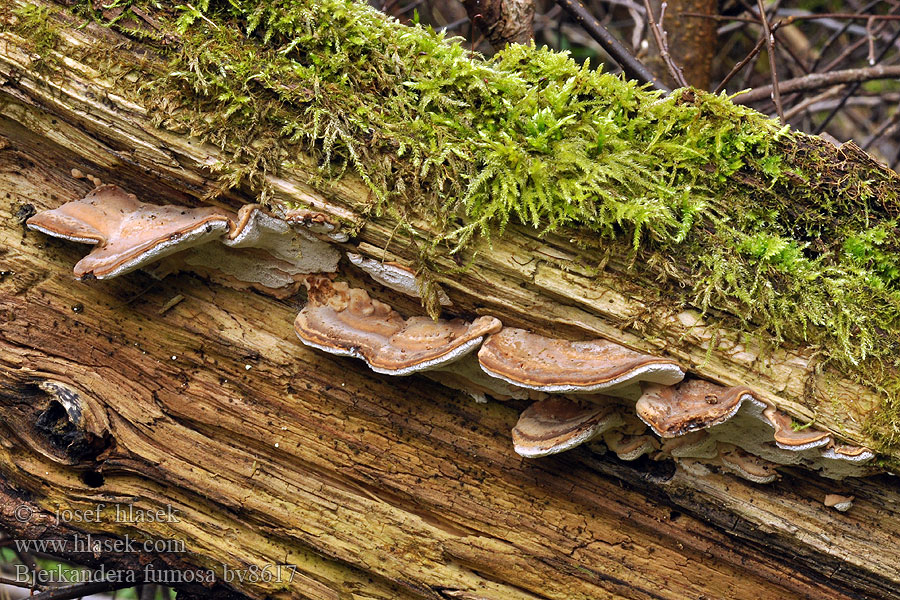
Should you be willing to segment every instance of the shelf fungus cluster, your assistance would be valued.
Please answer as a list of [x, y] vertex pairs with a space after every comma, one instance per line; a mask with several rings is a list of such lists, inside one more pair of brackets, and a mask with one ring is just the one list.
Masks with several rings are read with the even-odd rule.
[[290, 211], [280, 216], [272, 215], [259, 205], [246, 205], [236, 213], [216, 207], [193, 208], [143, 203], [116, 185], [99, 185], [84, 198], [32, 216], [26, 223], [29, 228], [58, 238], [95, 245], [92, 251], [75, 265], [74, 272], [77, 278], [107, 279], [142, 268], [160, 277], [176, 271], [189, 270], [234, 287], [252, 287], [280, 298], [296, 293], [308, 273], [336, 272], [340, 256], [339, 250], [318, 236], [335, 239], [337, 227], [322, 216], [306, 211]]
[[[689, 376], [675, 360], [643, 354], [606, 340], [566, 341], [503, 326], [498, 319], [486, 315], [470, 321], [406, 317], [364, 291], [334, 279], [342, 255], [334, 242], [347, 242], [347, 236], [323, 214], [298, 210], [275, 214], [258, 205], [246, 205], [236, 213], [220, 208], [192, 208], [146, 204], [114, 185], [100, 185], [82, 199], [30, 217], [26, 225], [49, 235], [96, 246], [74, 268], [77, 277], [111, 278], [144, 267], [159, 275], [181, 270], [194, 271], [228, 285], [254, 288], [279, 297], [288, 297], [305, 285], [309, 300], [294, 320], [296, 334], [304, 344], [330, 353], [363, 359], [374, 372], [398, 376], [418, 373], [466, 393], [482, 403], [487, 399], [531, 401], [511, 431], [515, 452], [530, 459], [559, 453], [588, 442], [599, 442], [623, 460], [671, 458], [692, 474], [708, 473], [710, 468], [725, 470], [759, 484], [776, 480], [779, 465], [800, 465], [833, 479], [871, 474], [874, 453], [865, 448], [840, 444], [827, 432], [795, 425], [791, 417], [765, 402], [748, 387], [725, 387]], [[380, 284], [413, 297], [419, 296], [415, 272], [404, 266], [347, 253], [348, 260]], [[850, 501], [836, 496], [830, 505], [845, 511]], [[447, 294], [440, 294], [441, 305], [452, 306]]]
[[634, 460], [646, 454], [656, 459], [671, 458], [693, 473], [707, 473], [712, 466], [760, 484], [776, 480], [780, 465], [802, 465], [834, 480], [874, 472], [867, 464], [875, 455], [865, 448], [836, 444], [828, 433], [812, 428], [795, 428], [791, 418], [760, 399], [747, 387], [725, 387], [697, 378], [685, 378], [686, 372], [673, 360], [642, 354], [603, 339], [579, 343], [544, 337], [520, 329], [506, 328], [494, 317], [481, 317], [472, 322], [404, 318], [388, 305], [370, 298], [366, 291], [324, 277], [310, 285], [310, 300], [295, 320], [295, 331], [304, 343], [328, 352], [362, 358], [376, 372], [402, 376], [419, 372], [446, 385], [466, 391], [481, 402], [487, 395], [499, 400], [530, 399], [534, 402], [523, 411], [511, 434], [515, 452], [531, 459], [558, 453], [598, 439], [622, 460]]

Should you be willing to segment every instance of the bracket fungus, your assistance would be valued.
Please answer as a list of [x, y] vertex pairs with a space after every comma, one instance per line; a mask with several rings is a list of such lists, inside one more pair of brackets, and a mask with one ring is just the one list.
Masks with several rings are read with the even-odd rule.
[[827, 459], [838, 460], [842, 460], [857, 463], [864, 463], [874, 459], [875, 455], [872, 451], [864, 447], [848, 445], [834, 445], [825, 449], [822, 456]]
[[315, 293], [311, 288], [310, 301], [300, 312], [295, 321], [295, 331], [303, 343], [333, 354], [352, 356], [363, 359], [376, 372], [392, 375], [406, 375], [444, 366], [461, 358], [481, 345], [484, 336], [499, 331], [503, 325], [496, 318], [483, 316], [470, 323], [460, 319], [434, 321], [427, 317], [412, 317], [405, 319], [388, 305], [372, 298], [364, 291], [339, 283], [321, 285]]
[[665, 438], [679, 436], [692, 431], [708, 428], [725, 422], [736, 414], [744, 401], [757, 402], [749, 388], [743, 387], [726, 388], [700, 379], [690, 379], [673, 386], [651, 385], [646, 387], [644, 393], [636, 403], [636, 413], [658, 435]]
[[769, 483], [775, 480], [778, 475], [775, 465], [734, 445], [719, 443], [719, 458], [723, 466], [743, 478], [756, 483]]
[[180, 256], [179, 270], [188, 269], [220, 280], [224, 275], [226, 284], [232, 279], [278, 297], [293, 295], [302, 284], [306, 274], [324, 272], [336, 272], [341, 253], [331, 244], [323, 241], [305, 231], [302, 226], [292, 226], [286, 221], [266, 213], [261, 206], [251, 204], [241, 208], [227, 235], [221, 240], [223, 245], [211, 244], [198, 247]]
[[855, 497], [853, 496], [846, 496], [838, 494], [827, 494], [824, 498], [823, 504], [827, 507], [833, 508], [841, 512], [845, 512], [851, 508]]
[[193, 209], [182, 207], [153, 205], [140, 202], [135, 196], [114, 185], [101, 185], [93, 190], [83, 199], [67, 203], [56, 209], [41, 212], [31, 217], [26, 223], [29, 228], [59, 238], [96, 245], [90, 253], [75, 265], [74, 274], [80, 278], [91, 275], [99, 279], [111, 278], [132, 271], [166, 256], [222, 236], [230, 227], [230, 214], [220, 209], [207, 207]]
[[[348, 237], [329, 216], [304, 209], [275, 214], [254, 203], [241, 208], [237, 214], [221, 208], [160, 206], [144, 203], [115, 185], [99, 185], [83, 198], [35, 215], [26, 221], [29, 228], [52, 236], [96, 246], [75, 267], [76, 277], [112, 278], [158, 261], [157, 275], [179, 270], [192, 270], [237, 287], [253, 287], [281, 298], [292, 294], [305, 284], [310, 300], [295, 318], [295, 331], [303, 343], [333, 354], [360, 357], [377, 373], [402, 376], [420, 372], [447, 386], [465, 391], [478, 400], [533, 399], [511, 432], [516, 453], [529, 458], [559, 453], [599, 437], [624, 461], [650, 453], [656, 458], [670, 457], [697, 475], [709, 466], [723, 467], [752, 482], [767, 483], [777, 478], [777, 465], [802, 465], [832, 479], [871, 474], [874, 452], [864, 447], [836, 444], [829, 433], [812, 428], [793, 430], [791, 417], [755, 396], [748, 387], [724, 387], [699, 379], [684, 380], [685, 372], [674, 360], [642, 354], [607, 340], [571, 341], [546, 337], [515, 328], [504, 328], [498, 319], [484, 315], [472, 321], [405, 317], [365, 291], [314, 273], [335, 273], [341, 252], [333, 243], [346, 241]], [[348, 260], [389, 289], [420, 298], [415, 271], [396, 263], [378, 261], [348, 252]], [[852, 501], [834, 497], [834, 507], [844, 511]], [[622, 398], [635, 402], [635, 412], [624, 411]], [[452, 305], [441, 290], [440, 304]]]
[[284, 212], [283, 219], [288, 223], [295, 227], [301, 227], [313, 233], [323, 235], [335, 242], [343, 243], [349, 241], [349, 235], [345, 232], [340, 230], [340, 225], [333, 219], [329, 216], [323, 213], [304, 209], [295, 209]]
[[603, 440], [609, 450], [615, 453], [620, 460], [629, 461], [636, 460], [645, 454], [649, 454], [659, 449], [659, 444], [656, 438], [650, 435], [638, 435], [630, 434], [618, 429], [614, 429], [603, 433]]
[[665, 455], [669, 455], [675, 458], [710, 459], [715, 459], [718, 455], [717, 441], [710, 434], [703, 430], [698, 430], [676, 437], [663, 439], [661, 446], [661, 452]]
[[487, 374], [518, 386], [550, 393], [584, 393], [601, 391], [609, 393], [641, 381], [671, 385], [680, 381], [685, 373], [675, 361], [642, 354], [606, 340], [575, 342], [545, 337], [515, 328], [505, 328], [489, 337], [478, 353], [479, 362]]
[[491, 377], [482, 370], [477, 360], [478, 359], [470, 354], [449, 365], [428, 371], [426, 376], [431, 379], [448, 387], [466, 392], [477, 402], [486, 404], [488, 396], [500, 401], [513, 400], [540, 400], [547, 396], [543, 393], [512, 385], [502, 380]]
[[530, 405], [520, 416], [512, 432], [514, 448], [519, 455], [530, 458], [551, 455], [573, 448], [607, 431], [624, 423], [614, 404], [601, 405], [585, 402], [580, 402], [559, 396], [552, 396]]
[[812, 428], [796, 430], [792, 428], [792, 417], [773, 408], [769, 408], [763, 413], [775, 430], [774, 437], [777, 446], [785, 450], [802, 451], [824, 446], [830, 443], [831, 439], [828, 433]]
[[[359, 254], [347, 252], [347, 256], [350, 262], [365, 272], [373, 279], [384, 286], [414, 298], [421, 298], [417, 283], [416, 274], [414, 270], [395, 262], [384, 262], [364, 257]], [[438, 301], [443, 306], [452, 306], [452, 302], [443, 290], [438, 289]]]
[[74, 272], [80, 278], [91, 275], [99, 279], [115, 277], [164, 259], [162, 263], [153, 267], [150, 273], [160, 276], [180, 270], [189, 270], [218, 279], [227, 285], [238, 287], [252, 286], [280, 297], [294, 293], [300, 285], [303, 274], [336, 271], [340, 255], [337, 249], [304, 230], [306, 221], [298, 221], [294, 225], [268, 214], [258, 205], [246, 205], [236, 214], [223, 209], [210, 207], [192, 208], [177, 206], [159, 206], [142, 202], [115, 185], [100, 185], [84, 198], [35, 215], [26, 222], [30, 228], [59, 238], [97, 245], [88, 255], [76, 264]]

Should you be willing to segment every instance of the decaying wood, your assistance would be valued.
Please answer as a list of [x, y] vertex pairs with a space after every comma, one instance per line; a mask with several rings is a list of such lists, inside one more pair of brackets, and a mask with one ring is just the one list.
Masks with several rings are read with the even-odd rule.
[[[32, 57], [7, 33], [0, 42], [0, 147], [0, 365], [0, 524], [19, 538], [87, 533], [185, 541], [187, 551], [151, 554], [170, 569], [259, 569], [267, 565], [296, 566], [296, 575], [284, 569], [278, 579], [230, 582], [251, 597], [352, 598], [818, 598], [887, 597], [900, 587], [900, 495], [889, 475], [837, 484], [789, 468], [781, 481], [762, 487], [715, 473], [699, 479], [646, 459], [630, 465], [584, 448], [557, 457], [528, 461], [513, 454], [508, 436], [521, 404], [480, 404], [420, 377], [391, 378], [371, 373], [361, 361], [327, 356], [299, 344], [290, 325], [302, 300], [280, 301], [251, 292], [226, 289], [185, 274], [158, 282], [138, 272], [112, 281], [74, 282], [70, 269], [86, 248], [25, 231], [22, 217], [82, 197], [91, 185], [69, 175], [73, 167], [147, 198], [191, 205], [214, 185], [205, 169], [217, 161], [217, 150], [151, 126], [143, 109], [116, 97], [113, 83], [69, 59], [64, 78], [32, 73]], [[599, 276], [571, 265], [595, 265], [598, 258], [560, 238], [540, 239], [523, 227], [494, 242], [493, 251], [480, 253], [475, 268], [442, 282], [460, 315], [489, 314], [545, 334], [611, 338], [638, 349], [674, 357], [697, 373], [724, 384], [752, 384], [764, 397], [853, 441], [866, 442], [853, 415], [833, 414], [831, 401], [808, 408], [809, 393], [874, 396], [835, 373], [817, 373], [811, 352], [778, 348], [759, 360], [759, 348], [730, 346], [707, 351], [711, 339], [724, 339], [689, 312], [674, 314], [654, 304], [650, 293], [622, 277], [625, 266], [614, 259]], [[367, 193], [352, 179], [316, 191], [308, 182], [316, 169], [287, 171], [273, 183], [279, 194], [358, 224]], [[412, 250], [387, 219], [368, 220], [348, 248], [409, 262]], [[178, 520], [132, 524], [115, 520], [115, 506], [131, 504], [148, 511], [173, 506]], [[58, 508], [89, 509], [103, 503], [102, 519], [53, 529], [53, 514]], [[56, 381], [76, 394], [81, 418], [72, 425], [53, 395], [39, 385]], [[822, 506], [831, 491], [857, 497], [846, 515]], [[81, 43], [106, 33], [89, 28], [65, 33]], [[381, 295], [410, 313], [417, 305], [380, 290]], [[235, 192], [221, 200], [234, 207], [252, 200]], [[36, 511], [23, 523], [15, 515], [22, 503]], [[115, 560], [100, 553], [84, 562]]]
[[[638, 279], [628, 267], [628, 256], [606, 256], [602, 245], [584, 250], [562, 235], [539, 238], [531, 228], [511, 226], [508, 234], [477, 250], [476, 267], [459, 274], [447, 275], [440, 281], [450, 294], [459, 314], [493, 314], [507, 325], [527, 327], [545, 335], [578, 338], [604, 337], [647, 353], [672, 357], [696, 374], [725, 385], [751, 385], [758, 396], [798, 418], [834, 432], [839, 439], [865, 446], [874, 445], [861, 428], [862, 416], [878, 404], [876, 392], [819, 363], [814, 349], [786, 344], [763, 348], [764, 340], [744, 338], [743, 332], [705, 324], [697, 311], [668, 307], [660, 302], [655, 282]], [[7, 78], [2, 91], [9, 99], [0, 113], [67, 147], [99, 168], [118, 172], [115, 183], [135, 180], [125, 173], [150, 169], [158, 179], [196, 199], [218, 188], [209, 174], [210, 167], [227, 163], [220, 149], [153, 127], [144, 108], [117, 96], [114, 82], [68, 57], [61, 65], [43, 60], [40, 76], [28, 70], [37, 59], [14, 34], [0, 34], [0, 77]], [[359, 253], [413, 264], [417, 250], [390, 217], [363, 219], [370, 193], [360, 181], [348, 178], [315, 190], [309, 182], [321, 180], [318, 168], [311, 162], [296, 156], [292, 168], [270, 180], [277, 199], [307, 205], [351, 223], [364, 225], [356, 240]], [[97, 25], [64, 31], [71, 44], [83, 46], [112, 33]], [[154, 188], [134, 181], [129, 191], [151, 199]], [[436, 266], [450, 272], [459, 266], [448, 258]], [[427, 239], [430, 224], [412, 223]], [[234, 207], [247, 202], [231, 198]], [[135, 52], [134, 60], [147, 60]]]

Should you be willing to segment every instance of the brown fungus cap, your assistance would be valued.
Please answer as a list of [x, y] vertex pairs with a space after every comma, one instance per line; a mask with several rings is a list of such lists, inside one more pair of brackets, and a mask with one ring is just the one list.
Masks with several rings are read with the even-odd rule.
[[324, 284], [320, 280], [310, 292], [310, 302], [301, 310], [295, 321], [295, 331], [303, 343], [333, 354], [352, 356], [365, 360], [374, 371], [385, 374], [404, 375], [439, 367], [457, 360], [477, 348], [485, 335], [499, 331], [502, 326], [499, 320], [493, 317], [479, 317], [472, 324], [460, 319], [435, 321], [427, 317], [412, 317], [406, 320], [389, 306], [377, 300], [371, 299], [364, 290], [351, 288], [340, 284]]
[[825, 495], [823, 502], [826, 507], [834, 508], [841, 512], [845, 512], [851, 508], [855, 497], [853, 496], [847, 496], [833, 493]]
[[729, 444], [719, 443], [719, 458], [723, 466], [747, 480], [761, 484], [773, 482], [778, 475], [774, 464], [749, 453], [736, 446]]
[[[386, 287], [412, 297], [421, 298], [415, 270], [395, 262], [384, 262], [365, 257], [359, 254], [347, 252], [347, 257], [350, 262], [365, 272], [373, 279]], [[443, 306], [452, 306], [452, 302], [443, 290], [437, 287], [437, 295], [439, 303]]]
[[229, 212], [212, 207], [194, 208], [152, 205], [140, 202], [135, 196], [114, 185], [103, 185], [91, 191], [84, 199], [67, 203], [56, 209], [40, 212], [26, 221], [29, 228], [63, 239], [97, 245], [90, 253], [75, 265], [74, 272], [80, 278], [90, 274], [99, 279], [110, 278], [132, 271], [160, 258], [220, 237], [229, 229], [232, 216]]
[[516, 385], [550, 393], [581, 393], [608, 390], [628, 385], [636, 381], [648, 381], [669, 385], [679, 382], [685, 373], [674, 361], [642, 354], [606, 340], [575, 342], [545, 337], [516, 328], [505, 328], [500, 332], [489, 337], [478, 353], [479, 362], [486, 373]]
[[529, 458], [545, 456], [562, 452], [573, 448], [622, 423], [621, 418], [616, 411], [613, 399], [607, 406], [575, 401], [559, 396], [553, 396], [532, 404], [521, 414], [516, 425], [512, 430], [512, 437], [516, 453]]
[[785, 450], [802, 451], [827, 445], [832, 441], [828, 433], [810, 427], [795, 431], [792, 427], [792, 417], [774, 408], [770, 408], [764, 411], [764, 416], [775, 430], [774, 437], [777, 446]]
[[874, 452], [867, 448], [859, 446], [847, 445], [835, 445], [826, 449], [823, 453], [824, 458], [862, 463], [872, 460], [875, 456]]
[[657, 439], [651, 435], [635, 435], [629, 434], [617, 428], [606, 432], [603, 435], [604, 442], [609, 449], [616, 454], [620, 460], [629, 461], [635, 460], [645, 454], [649, 454], [659, 449], [659, 443]]
[[637, 415], [660, 436], [666, 438], [679, 436], [695, 430], [704, 429], [723, 423], [735, 415], [744, 401], [756, 401], [748, 387], [724, 387], [701, 379], [690, 379], [673, 386], [648, 385], [636, 405]]

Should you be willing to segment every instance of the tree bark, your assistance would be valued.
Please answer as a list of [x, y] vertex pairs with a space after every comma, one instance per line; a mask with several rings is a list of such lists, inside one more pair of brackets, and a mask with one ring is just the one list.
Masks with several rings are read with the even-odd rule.
[[[144, 109], [116, 96], [114, 83], [72, 59], [35, 68], [35, 59], [10, 32], [0, 39], [0, 196], [0, 338], [0, 524], [18, 539], [57, 537], [73, 544], [76, 535], [185, 541], [137, 559], [122, 552], [72, 553], [73, 559], [132, 571], [151, 562], [153, 574], [211, 570], [219, 586], [257, 598], [679, 598], [888, 597], [900, 584], [900, 496], [888, 476], [835, 484], [796, 469], [765, 488], [716, 473], [700, 479], [648, 459], [629, 464], [587, 448], [543, 460], [523, 460], [510, 449], [509, 432], [522, 406], [516, 403], [480, 404], [418, 376], [394, 378], [373, 374], [361, 361], [329, 356], [300, 345], [290, 327], [300, 303], [219, 287], [187, 274], [156, 281], [139, 273], [108, 281], [74, 282], [70, 269], [86, 248], [24, 230], [23, 217], [83, 196], [91, 186], [70, 176], [73, 167], [146, 198], [193, 206], [214, 187], [207, 170], [221, 150], [152, 126]], [[579, 249], [565, 237], [540, 238], [526, 227], [512, 227], [469, 271], [441, 281], [460, 315], [493, 314], [509, 325], [578, 338], [602, 336], [641, 350], [675, 357], [692, 371], [724, 384], [752, 384], [768, 400], [800, 417], [814, 416], [805, 399], [812, 384], [834, 395], [875, 396], [837, 373], [817, 373], [812, 349], [786, 348], [771, 351], [763, 361], [754, 346], [708, 351], [711, 340], [721, 338], [694, 313], [660, 310], [647, 287], [628, 279], [625, 263], [612, 258], [600, 274], [570, 266], [598, 264], [599, 251]], [[271, 179], [281, 201], [301, 201], [362, 227], [348, 249], [409, 262], [414, 251], [390, 217], [362, 219], [367, 190], [351, 177], [330, 185], [320, 183], [310, 162]], [[854, 415], [834, 414], [829, 402], [814, 407], [818, 423], [865, 444]], [[822, 507], [823, 496], [834, 490], [858, 498], [851, 512], [842, 515]], [[90, 43], [113, 33], [93, 26], [62, 31], [74, 43]], [[129, 506], [170, 516], [136, 524], [118, 517]], [[97, 518], [56, 523], [56, 511], [97, 509]], [[408, 313], [422, 311], [416, 304], [384, 289], [374, 293]], [[80, 417], [60, 410], [59, 385], [79, 409]], [[233, 207], [253, 201], [236, 190], [218, 200]], [[342, 275], [362, 281], [346, 264]]]
[[485, 34], [493, 47], [499, 49], [510, 43], [527, 44], [534, 38], [534, 30], [533, 23], [535, 8], [533, 0], [462, 0], [470, 20]]
[[[665, 17], [662, 24], [667, 37], [668, 51], [673, 61], [682, 71], [684, 77], [688, 84], [699, 89], [705, 90], [709, 89], [712, 64], [716, 51], [717, 41], [715, 20], [686, 15], [683, 13], [717, 15], [718, 3], [714, 0], [666, 0]], [[648, 31], [646, 38], [650, 46], [650, 54], [645, 62], [661, 80], [672, 86], [677, 86], [661, 55], [655, 39]], [[663, 0], [651, 0], [650, 4], [653, 10], [653, 15], [647, 17], [658, 19], [662, 9]]]

